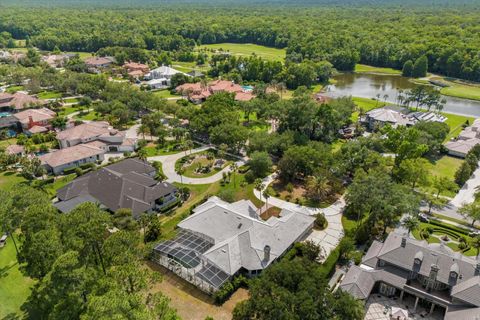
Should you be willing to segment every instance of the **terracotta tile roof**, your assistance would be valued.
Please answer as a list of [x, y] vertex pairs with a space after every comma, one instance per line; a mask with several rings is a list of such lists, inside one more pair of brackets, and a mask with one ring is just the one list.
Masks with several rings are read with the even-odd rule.
[[99, 148], [92, 145], [84, 144], [81, 144], [66, 148], [53, 152], [38, 157], [42, 164], [46, 164], [53, 168], [70, 163], [80, 160], [98, 155], [105, 153], [105, 151]]
[[17, 119], [23, 124], [25, 124], [29, 123], [31, 117], [33, 122], [45, 121], [50, 120], [56, 117], [56, 113], [53, 111], [47, 108], [41, 108], [39, 109], [30, 109], [16, 113], [16, 114], [12, 115]]
[[132, 62], [131, 61], [126, 63], [122, 66], [130, 72], [136, 71], [140, 72], [145, 73], [149, 71], [149, 67], [148, 65], [134, 62]]
[[256, 97], [250, 92], [237, 92], [235, 95], [235, 100], [240, 101], [249, 101]]
[[25, 149], [24, 148], [22, 145], [12, 144], [13, 145], [9, 145], [6, 149], [6, 152], [11, 155], [19, 154], [24, 152]]
[[17, 92], [13, 94], [7, 93], [0, 93], [0, 107], [11, 107], [17, 110], [25, 109], [27, 107], [31, 105], [45, 104], [44, 100], [37, 99], [37, 98], [21, 92]]
[[28, 132], [31, 134], [43, 133], [48, 131], [47, 127], [41, 126], [36, 125], [28, 129]]
[[66, 130], [62, 131], [57, 134], [57, 139], [63, 140], [86, 139], [103, 135], [104, 133], [109, 135], [111, 131], [117, 131], [110, 127], [109, 123], [104, 121], [99, 121], [97, 122], [91, 122], [82, 124]]
[[85, 64], [88, 66], [93, 67], [97, 67], [99, 66], [111, 64], [113, 62], [111, 58], [105, 57], [90, 57], [85, 60]]

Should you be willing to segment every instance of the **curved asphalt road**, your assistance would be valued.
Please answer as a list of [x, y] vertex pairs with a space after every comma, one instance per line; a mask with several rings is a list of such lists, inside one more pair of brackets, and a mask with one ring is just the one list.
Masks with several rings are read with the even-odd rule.
[[[201, 178], [193, 178], [189, 177], [181, 176], [175, 172], [175, 164], [178, 160], [187, 155], [197, 153], [208, 150], [214, 148], [211, 146], [205, 146], [199, 148], [186, 151], [170, 155], [150, 157], [146, 159], [151, 162], [156, 161], [160, 161], [162, 165], [163, 172], [167, 178], [167, 182], [177, 182], [187, 184], [211, 184], [221, 180], [223, 177], [223, 172], [227, 172], [230, 170], [230, 166], [226, 167], [212, 176]], [[239, 167], [245, 164], [245, 160], [240, 160], [235, 163]]]

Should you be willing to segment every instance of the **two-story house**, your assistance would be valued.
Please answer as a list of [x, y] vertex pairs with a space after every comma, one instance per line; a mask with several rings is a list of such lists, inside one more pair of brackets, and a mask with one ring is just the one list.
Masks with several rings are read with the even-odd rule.
[[414, 302], [411, 311], [415, 312], [420, 304], [432, 314], [434, 310], [441, 311], [444, 315], [444, 319], [466, 320], [480, 318], [480, 261], [453, 251], [442, 243], [433, 244], [409, 238], [403, 235], [392, 232], [383, 243], [374, 240], [359, 266], [352, 266], [346, 274], [339, 287], [359, 299], [366, 300], [373, 294], [379, 294], [401, 300], [408, 298]]

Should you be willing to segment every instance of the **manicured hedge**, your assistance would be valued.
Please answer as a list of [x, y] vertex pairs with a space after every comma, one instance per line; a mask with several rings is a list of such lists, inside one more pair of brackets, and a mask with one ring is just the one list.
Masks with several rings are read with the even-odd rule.
[[467, 235], [471, 232], [469, 230], [452, 225], [442, 223], [442, 222], [431, 219], [429, 222], [430, 224], [447, 229], [449, 229], [455, 232], [456, 232]]
[[162, 213], [165, 213], [169, 211], [178, 205], [181, 201], [181, 200], [177, 198], [175, 201], [164, 207], [160, 209], [161, 214]]

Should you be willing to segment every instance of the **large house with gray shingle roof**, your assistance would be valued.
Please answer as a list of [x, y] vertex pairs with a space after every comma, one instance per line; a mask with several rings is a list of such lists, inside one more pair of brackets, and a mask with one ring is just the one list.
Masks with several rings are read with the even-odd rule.
[[415, 312], [419, 304], [428, 307], [430, 313], [439, 309], [444, 313], [444, 319], [466, 320], [471, 319], [480, 319], [480, 261], [453, 251], [444, 244], [429, 244], [425, 241], [420, 241], [392, 232], [383, 243], [374, 241], [364, 257], [360, 266], [352, 266], [343, 279], [339, 288], [350, 293], [358, 299], [365, 300], [372, 294], [380, 294], [390, 297], [396, 297], [401, 300], [410, 297], [414, 299], [414, 306], [412, 311]]
[[206, 202], [194, 209], [194, 213], [178, 224], [179, 232], [175, 239], [166, 241], [157, 245], [154, 250], [154, 261], [173, 271], [206, 292], [212, 292], [217, 290], [227, 281], [236, 274], [241, 273], [250, 276], [256, 275], [280, 257], [296, 242], [304, 239], [313, 227], [315, 218], [304, 214], [283, 209], [278, 217], [272, 217], [265, 221], [258, 216], [258, 209], [248, 200], [243, 200], [232, 203], [228, 203], [216, 197], [212, 197]]
[[102, 168], [79, 177], [57, 191], [57, 197], [60, 201], [54, 204], [61, 212], [69, 212], [82, 202], [93, 202], [98, 203], [103, 207], [113, 212], [121, 208], [126, 208], [131, 209], [134, 216], [138, 216], [141, 212], [149, 212], [158, 210], [177, 201], [177, 188], [170, 183], [158, 181], [154, 178], [157, 171], [150, 165], [138, 159], [130, 158]]

